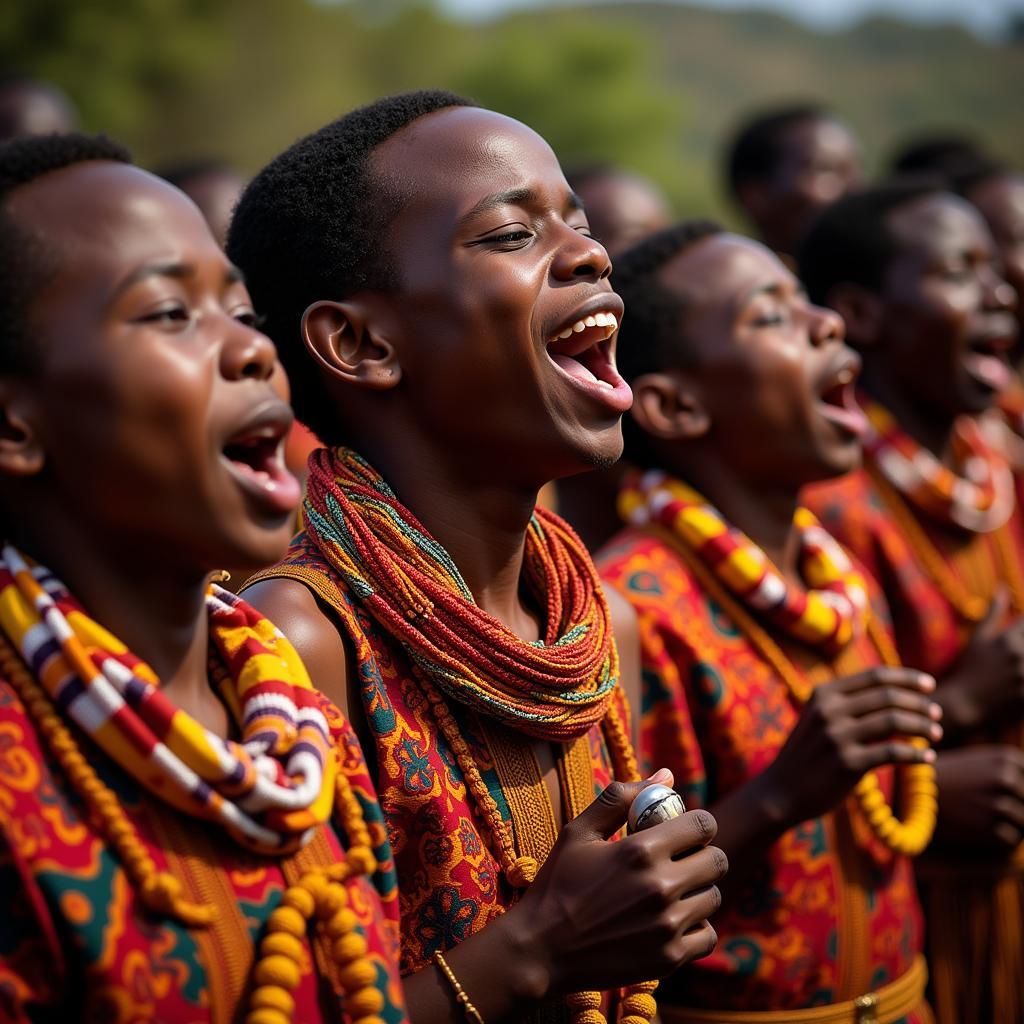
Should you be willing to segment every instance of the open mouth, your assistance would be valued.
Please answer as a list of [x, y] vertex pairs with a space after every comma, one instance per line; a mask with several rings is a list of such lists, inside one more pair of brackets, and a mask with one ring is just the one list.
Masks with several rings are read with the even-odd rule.
[[842, 430], [855, 437], [860, 438], [866, 434], [869, 425], [865, 414], [857, 403], [855, 390], [857, 371], [853, 365], [847, 365], [840, 369], [819, 396], [818, 407], [823, 416]]
[[1009, 352], [1014, 339], [1006, 337], [993, 337], [972, 343], [963, 356], [962, 363], [969, 376], [988, 390], [998, 393], [1006, 389], [1011, 383], [1012, 375], [1009, 363]]
[[266, 413], [227, 441], [222, 450], [222, 456], [236, 481], [273, 511], [286, 514], [295, 511], [301, 496], [300, 485], [286, 467], [284, 456], [285, 441], [290, 424], [290, 417]]
[[611, 311], [600, 311], [578, 319], [561, 329], [547, 344], [548, 355], [557, 368], [578, 387], [617, 412], [626, 412], [632, 403], [632, 394], [628, 385], [619, 374], [614, 363], [611, 339], [618, 327], [618, 318]]

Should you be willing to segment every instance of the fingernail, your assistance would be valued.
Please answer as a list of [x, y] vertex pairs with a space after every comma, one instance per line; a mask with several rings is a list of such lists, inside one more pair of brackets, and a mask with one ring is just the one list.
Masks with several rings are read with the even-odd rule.
[[929, 692], [935, 689], [936, 683], [935, 678], [931, 675], [922, 673], [919, 677], [919, 684], [922, 689]]
[[929, 709], [930, 715], [933, 719], [940, 720], [943, 716], [942, 706], [936, 703], [932, 703]]
[[933, 738], [937, 740], [941, 738], [943, 731], [941, 725], [936, 724], [931, 727], [930, 732]]
[[923, 760], [927, 763], [935, 763], [936, 759], [936, 752], [930, 748], [923, 752]]
[[670, 770], [666, 768], [660, 768], [647, 779], [646, 781], [654, 783], [665, 783], [673, 776]]

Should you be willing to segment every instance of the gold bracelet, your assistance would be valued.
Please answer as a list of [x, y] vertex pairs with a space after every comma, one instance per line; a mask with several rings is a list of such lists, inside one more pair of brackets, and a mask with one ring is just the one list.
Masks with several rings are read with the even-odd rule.
[[435, 951], [434, 960], [453, 990], [457, 1001], [462, 1007], [466, 1019], [473, 1024], [484, 1024], [482, 1017], [470, 1000], [467, 994], [457, 979], [440, 951]]

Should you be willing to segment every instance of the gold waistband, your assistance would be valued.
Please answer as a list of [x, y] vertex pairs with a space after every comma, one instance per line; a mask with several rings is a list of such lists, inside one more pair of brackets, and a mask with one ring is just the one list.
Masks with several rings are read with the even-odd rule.
[[919, 1008], [923, 1000], [928, 974], [923, 956], [918, 956], [909, 970], [899, 978], [876, 991], [849, 1001], [811, 1008], [781, 1011], [719, 1011], [687, 1008], [659, 1003], [659, 1014], [662, 1024], [892, 1024]]

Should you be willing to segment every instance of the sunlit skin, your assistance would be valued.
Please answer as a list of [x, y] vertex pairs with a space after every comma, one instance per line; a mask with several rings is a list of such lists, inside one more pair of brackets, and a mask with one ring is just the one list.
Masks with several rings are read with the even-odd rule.
[[905, 430], [940, 457], [950, 458], [949, 439], [955, 418], [962, 413], [978, 414], [991, 406], [1008, 380], [1008, 354], [1017, 336], [1015, 292], [999, 274], [994, 243], [981, 216], [968, 202], [950, 194], [934, 193], [909, 202], [889, 213], [887, 224], [897, 247], [876, 293], [847, 284], [836, 288], [834, 304], [847, 321], [849, 335], [864, 358], [864, 386], [893, 413]]
[[[853, 398], [860, 360], [844, 343], [843, 322], [833, 311], [811, 305], [798, 282], [773, 252], [756, 242], [723, 232], [694, 243], [662, 268], [658, 284], [684, 302], [679, 347], [686, 355], [678, 364], [634, 379], [635, 404], [631, 414], [643, 430], [661, 468], [693, 485], [730, 523], [744, 532], [796, 586], [805, 586], [799, 571], [799, 537], [792, 525], [802, 486], [848, 472], [859, 464], [866, 419]], [[885, 668], [822, 684], [805, 707], [787, 743], [759, 777], [722, 796], [710, 809], [719, 821], [718, 841], [730, 855], [730, 873], [724, 887], [728, 899], [783, 832], [838, 805], [863, 773], [863, 765], [919, 761], [923, 755], [902, 741], [889, 748], [894, 714], [904, 735], [940, 739], [940, 710], [930, 697], [935, 680], [909, 669]]]
[[779, 142], [781, 157], [772, 174], [765, 179], [751, 180], [740, 185], [738, 199], [755, 226], [762, 241], [777, 252], [794, 256], [805, 231], [816, 213], [843, 195], [859, 186], [862, 180], [860, 148], [852, 133], [839, 121], [826, 117], [810, 117], [794, 122], [781, 130]]
[[[579, 199], [572, 194], [550, 147], [527, 126], [487, 110], [456, 107], [429, 114], [396, 133], [372, 154], [373, 169], [403, 200], [383, 242], [394, 260], [398, 292], [368, 292], [310, 305], [301, 328], [353, 446], [365, 455], [453, 558], [477, 603], [525, 640], [538, 639], [540, 613], [521, 584], [525, 532], [541, 486], [558, 477], [614, 461], [622, 451], [621, 416], [632, 397], [614, 369], [611, 328], [572, 333], [572, 323], [599, 310], [621, 317], [621, 302], [611, 289], [609, 255], [591, 236]], [[539, 875], [516, 906], [445, 955], [487, 1021], [520, 1020], [526, 1008], [575, 988], [608, 988], [666, 963], [707, 953], [710, 934], [705, 918], [719, 900], [715, 882], [723, 868], [720, 852], [708, 846], [678, 863], [664, 859], [668, 850], [693, 841], [694, 820], [684, 816], [677, 835], [673, 822], [629, 841], [658, 841], [645, 873], [674, 894], [665, 911], [678, 930], [667, 947], [656, 946], [658, 929], [638, 923], [633, 868], [626, 869], [589, 825], [565, 832]], [[351, 652], [309, 591], [290, 579], [259, 582], [245, 593], [295, 642], [317, 686], [346, 708], [356, 727], [366, 729]], [[407, 1000], [416, 1023], [451, 1020], [452, 992], [434, 969], [405, 978]], [[612, 614], [624, 661], [621, 678], [626, 694], [638, 694], [635, 624], [628, 609], [617, 603]], [[532, 743], [559, 822], [565, 820], [552, 746]], [[635, 787], [631, 786], [584, 812], [588, 823], [609, 815], [620, 822]], [[590, 346], [584, 358], [606, 385], [571, 364], [574, 339]], [[688, 894], [698, 876], [702, 893]]]
[[1009, 284], [1014, 287], [1017, 294], [1017, 315], [1019, 327], [1024, 330], [1024, 175], [1007, 172], [986, 176], [967, 193], [967, 197], [981, 212], [987, 223], [999, 252], [1001, 272]]
[[[271, 342], [253, 327], [255, 317], [240, 274], [229, 265], [194, 204], [177, 190], [135, 166], [92, 161], [53, 172], [13, 191], [6, 205], [8, 214], [42, 241], [54, 268], [30, 298], [29, 321], [34, 348], [30, 373], [1, 377], [0, 498], [14, 543], [55, 571], [93, 616], [153, 666], [174, 701], [205, 724], [225, 734], [228, 718], [207, 684], [205, 585], [210, 572], [226, 564], [254, 570], [280, 556], [290, 538], [298, 487], [275, 453], [292, 420], [284, 377]], [[247, 458], [269, 471], [261, 476], [240, 463]], [[257, 441], [259, 448], [238, 453], [232, 445]]]

